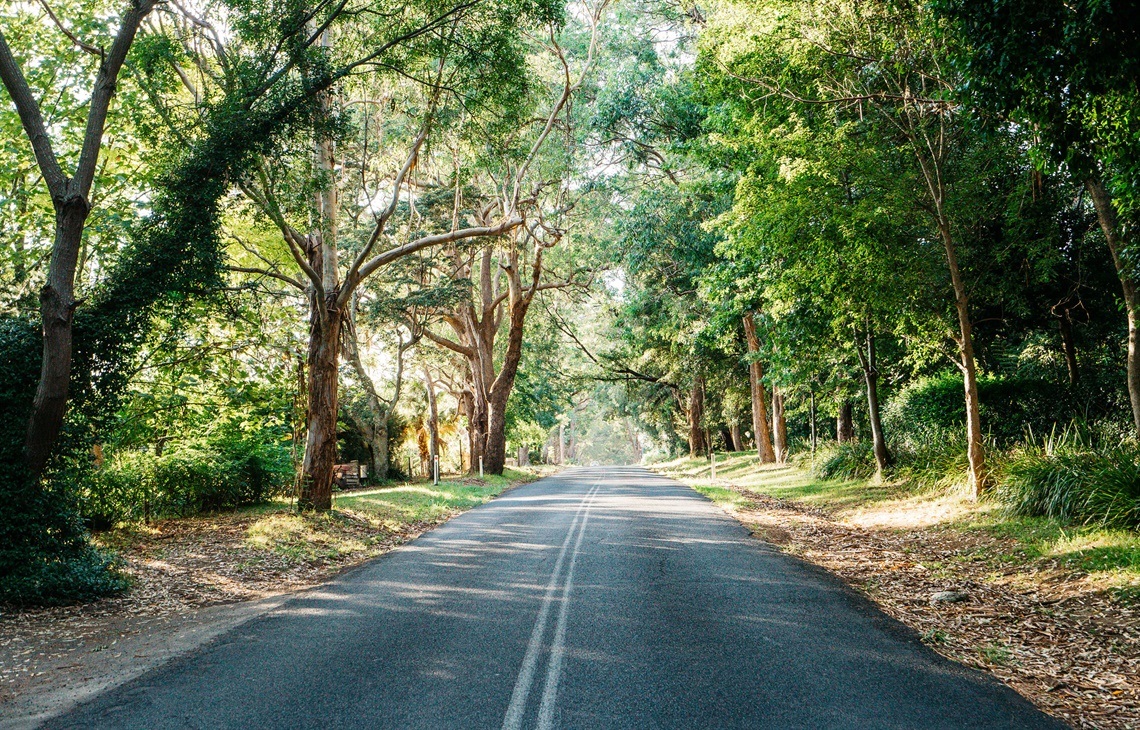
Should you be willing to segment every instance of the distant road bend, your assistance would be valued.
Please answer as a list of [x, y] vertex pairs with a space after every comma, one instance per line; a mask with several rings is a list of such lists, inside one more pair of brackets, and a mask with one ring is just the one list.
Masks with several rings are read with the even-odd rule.
[[688, 487], [638, 468], [578, 468], [510, 491], [413, 542], [224, 636], [49, 723], [54, 728], [413, 728], [433, 729], [628, 728], [1064, 728], [992, 678], [944, 660], [922, 645], [913, 634], [822, 571], [771, 549]]

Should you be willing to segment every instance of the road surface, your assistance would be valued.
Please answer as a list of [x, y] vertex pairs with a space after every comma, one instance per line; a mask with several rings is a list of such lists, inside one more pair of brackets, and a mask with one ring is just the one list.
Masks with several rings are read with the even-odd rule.
[[422, 728], [426, 729], [671, 728], [1062, 728], [988, 676], [945, 661], [921, 644], [916, 636], [824, 572], [766, 546], [692, 489], [638, 468], [578, 468], [511, 491], [403, 547], [292, 601], [205, 646], [49, 722], [54, 728]]

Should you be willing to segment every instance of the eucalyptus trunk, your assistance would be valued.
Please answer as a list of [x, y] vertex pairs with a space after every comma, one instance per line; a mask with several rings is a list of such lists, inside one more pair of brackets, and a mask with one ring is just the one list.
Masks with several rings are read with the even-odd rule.
[[759, 342], [753, 316], [750, 312], [743, 319], [749, 353], [752, 357], [749, 367], [752, 413], [752, 424], [759, 460], [763, 463], [774, 463], [776, 458], [769, 432], [769, 427], [765, 393], [762, 379], [763, 375], [762, 367], [757, 358], [759, 351]]
[[1071, 314], [1066, 311], [1058, 316], [1058, 325], [1062, 346], [1062, 350], [1065, 361], [1069, 386], [1075, 385], [1078, 381], [1079, 375], [1077, 360], [1077, 350], [1072, 329]]
[[972, 331], [972, 322], [969, 307], [969, 295], [958, 265], [956, 246], [952, 234], [949, 221], [944, 217], [939, 217], [939, 231], [942, 238], [951, 278], [955, 309], [959, 324], [958, 344], [960, 359], [959, 365], [964, 378], [967, 435], [968, 487], [975, 499], [987, 488], [988, 476], [985, 470], [985, 459], [978, 391], [977, 370]]
[[1091, 178], [1085, 184], [1089, 191], [1121, 285], [1125, 308], [1128, 331], [1127, 364], [1127, 385], [1136, 434], [1140, 435], [1140, 365], [1138, 309], [1140, 305], [1140, 296], [1128, 262], [1123, 256], [1125, 245], [1116, 211], [1109, 194], [1099, 179]]
[[428, 469], [433, 468], [435, 459], [440, 455], [439, 425], [437, 404], [435, 390], [435, 385], [429, 370], [425, 367], [424, 371], [429, 410], [428, 414], [429, 440], [429, 455], [431, 462]]
[[302, 511], [325, 511], [331, 509], [333, 479], [337, 455], [338, 375], [341, 317], [341, 312], [333, 306], [335, 299], [330, 296], [325, 312], [321, 312], [315, 302], [311, 308], [308, 365], [307, 401], [308, 423], [299, 506]]
[[786, 463], [788, 456], [788, 448], [787, 429], [784, 405], [784, 396], [778, 386], [773, 386], [772, 391], [773, 415], [773, 438], [776, 463], [782, 464]]
[[690, 456], [695, 458], [705, 456], [707, 452], [705, 433], [702, 422], [704, 418], [704, 379], [698, 376], [695, 380], [691, 391], [688, 410]]
[[880, 479], [884, 472], [892, 464], [892, 459], [886, 444], [881, 418], [879, 395], [877, 387], [879, 377], [874, 336], [868, 331], [865, 341], [866, 350], [865, 354], [860, 348], [860, 343], [855, 343], [864, 375], [867, 395], [869, 419], [872, 433], [873, 450], [876, 461], [876, 474]]
[[848, 400], [844, 400], [839, 406], [836, 425], [836, 439], [838, 443], [845, 443], [854, 439], [854, 430], [853, 407], [852, 403]]

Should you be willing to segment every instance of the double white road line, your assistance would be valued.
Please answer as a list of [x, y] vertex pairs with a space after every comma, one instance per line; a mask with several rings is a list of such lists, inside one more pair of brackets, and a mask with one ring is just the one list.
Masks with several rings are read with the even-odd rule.
[[[575, 566], [593, 501], [599, 489], [600, 477], [581, 501], [556, 560], [528, 645], [502, 726], [503, 730], [520, 730], [534, 678], [551, 608], [561, 583], [561, 600], [548, 658], [537, 722], [537, 730], [551, 730], [554, 726], [554, 712], [565, 649], [566, 626]], [[563, 577], [564, 564], [567, 568]]]

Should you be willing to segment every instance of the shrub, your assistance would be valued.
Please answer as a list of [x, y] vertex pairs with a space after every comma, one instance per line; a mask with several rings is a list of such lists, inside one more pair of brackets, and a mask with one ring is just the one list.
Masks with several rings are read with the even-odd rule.
[[[1024, 440], [1029, 433], [1049, 433], [1057, 423], [1068, 423], [1078, 411], [1067, 388], [1050, 381], [1030, 378], [1003, 378], [984, 376], [979, 379], [979, 397], [982, 426], [993, 442], [1000, 446], [1009, 446]], [[919, 380], [907, 386], [890, 399], [884, 413], [885, 430], [890, 437], [903, 440], [928, 441], [943, 433], [965, 427], [964, 387], [961, 375], [948, 373], [941, 376]]]
[[81, 482], [80, 493], [84, 519], [92, 529], [105, 529], [118, 522], [174, 516], [187, 516], [204, 512], [225, 510], [262, 502], [285, 491], [292, 483], [293, 471], [291, 456], [286, 448], [276, 443], [248, 443], [235, 439], [212, 444], [192, 444], [182, 446], [159, 457], [139, 452], [118, 455], [105, 466], [84, 477]]
[[1060, 444], [1061, 446], [1021, 451], [1010, 458], [998, 486], [997, 497], [1016, 515], [1051, 517], [1067, 523], [1134, 529], [1140, 527], [1140, 449], [1133, 445], [1123, 445], [1102, 450], [1093, 450], [1078, 442]]

